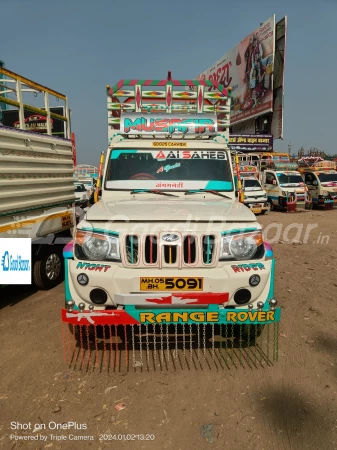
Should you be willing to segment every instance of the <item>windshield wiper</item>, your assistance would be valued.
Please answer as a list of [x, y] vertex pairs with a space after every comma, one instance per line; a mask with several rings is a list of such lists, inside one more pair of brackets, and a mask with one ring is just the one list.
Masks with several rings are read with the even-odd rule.
[[190, 190], [185, 192], [185, 195], [188, 195], [198, 193], [210, 193], [224, 198], [231, 199], [231, 197], [225, 195], [220, 193], [220, 192], [212, 190], [200, 189], [198, 190]]
[[152, 193], [160, 195], [169, 196], [179, 197], [176, 195], [172, 194], [161, 191], [155, 190], [145, 190], [147, 189], [141, 190], [141, 189], [139, 190], [133, 190], [129, 193], [132, 195], [132, 194], [143, 193]]

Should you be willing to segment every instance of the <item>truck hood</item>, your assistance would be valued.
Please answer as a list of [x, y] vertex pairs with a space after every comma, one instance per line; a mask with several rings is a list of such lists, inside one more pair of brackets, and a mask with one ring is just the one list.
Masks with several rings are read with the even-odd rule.
[[304, 193], [305, 191], [305, 187], [303, 186], [290, 186], [286, 185], [288, 186], [280, 186], [280, 190], [286, 192], [292, 193], [296, 191], [298, 193]]
[[245, 190], [244, 194], [247, 198], [254, 197], [267, 197], [267, 195], [265, 191], [260, 189], [256, 190]]
[[199, 199], [195, 198], [183, 199], [174, 199], [166, 198], [158, 201], [158, 198], [150, 199], [142, 199], [140, 193], [139, 197], [130, 199], [112, 200], [105, 201], [101, 200], [89, 209], [86, 214], [85, 220], [90, 221], [111, 221], [119, 222], [130, 221], [145, 222], [156, 221], [160, 222], [167, 221], [192, 221], [207, 222], [211, 221], [232, 222], [256, 222], [255, 215], [244, 205], [235, 200], [219, 199]]
[[327, 190], [331, 191], [335, 190], [333, 188], [337, 189], [337, 182], [335, 181], [331, 182], [331, 181], [329, 182], [321, 182], [321, 186], [325, 188], [329, 188]]

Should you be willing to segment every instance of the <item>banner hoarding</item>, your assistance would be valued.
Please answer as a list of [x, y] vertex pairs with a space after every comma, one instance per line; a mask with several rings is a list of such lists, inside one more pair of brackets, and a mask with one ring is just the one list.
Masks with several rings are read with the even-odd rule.
[[231, 150], [242, 151], [263, 151], [268, 152], [273, 151], [273, 136], [269, 135], [230, 135], [229, 140], [229, 147]]
[[285, 17], [276, 24], [275, 39], [275, 50], [274, 81], [274, 103], [271, 127], [271, 132], [275, 139], [283, 139], [283, 124], [284, 102], [284, 81], [285, 67], [286, 45], [287, 23], [287, 17]]
[[[46, 116], [41, 115], [28, 110], [24, 110], [25, 126], [25, 130], [32, 132], [47, 133]], [[8, 110], [2, 112], [2, 125], [15, 128], [19, 128], [19, 114], [18, 110]], [[59, 136], [57, 137], [65, 138], [65, 132], [66, 122], [56, 119], [52, 118], [51, 121], [52, 131], [52, 135]], [[62, 105], [61, 107], [51, 107], [50, 112], [64, 116], [65, 114], [65, 109]]]
[[263, 23], [230, 51], [223, 56], [217, 63], [199, 75], [198, 79], [207, 79], [221, 83], [225, 88], [232, 87], [232, 97], [231, 120], [232, 125], [273, 110], [273, 78], [275, 43], [275, 14], [272, 17]]

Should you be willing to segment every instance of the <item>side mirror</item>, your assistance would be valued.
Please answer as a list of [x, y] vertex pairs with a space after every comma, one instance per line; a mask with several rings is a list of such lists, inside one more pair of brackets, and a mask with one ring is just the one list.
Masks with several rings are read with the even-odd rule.
[[238, 192], [239, 191], [235, 190], [235, 197], [238, 198]]
[[312, 184], [314, 186], [318, 186], [318, 184], [317, 180], [314, 180]]
[[272, 183], [274, 185], [276, 185], [276, 180], [273, 180]]

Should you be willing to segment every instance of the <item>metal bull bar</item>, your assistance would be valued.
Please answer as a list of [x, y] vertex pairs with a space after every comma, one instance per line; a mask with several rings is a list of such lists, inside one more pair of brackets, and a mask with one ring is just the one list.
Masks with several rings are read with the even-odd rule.
[[79, 303], [79, 309], [74, 309], [75, 305], [72, 300], [68, 301], [65, 309], [62, 309], [62, 332], [65, 362], [74, 369], [87, 370], [111, 370], [117, 372], [139, 371], [188, 370], [195, 369], [199, 370], [210, 369], [221, 370], [242, 367], [272, 366], [278, 359], [278, 343], [280, 311], [276, 300], [272, 299], [265, 304], [258, 302], [258, 309], [254, 310], [252, 304], [246, 309], [224, 308], [214, 304], [204, 308], [174, 309], [138, 309], [132, 306], [110, 310], [95, 310], [92, 304], [87, 311], [84, 303]]

